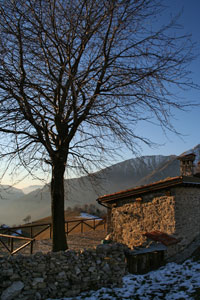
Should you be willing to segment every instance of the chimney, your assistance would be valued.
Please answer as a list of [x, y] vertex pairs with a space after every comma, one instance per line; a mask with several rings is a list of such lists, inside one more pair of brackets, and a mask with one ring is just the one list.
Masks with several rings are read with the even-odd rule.
[[176, 159], [180, 160], [180, 172], [181, 176], [193, 176], [194, 174], [194, 165], [193, 163], [195, 159], [196, 155], [194, 153], [190, 153], [190, 154], [180, 156]]

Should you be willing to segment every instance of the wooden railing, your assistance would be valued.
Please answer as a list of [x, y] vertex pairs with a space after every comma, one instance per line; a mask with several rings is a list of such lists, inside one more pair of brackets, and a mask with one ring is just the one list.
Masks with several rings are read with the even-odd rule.
[[[43, 232], [49, 229], [50, 230], [49, 237], [50, 238], [51, 238], [52, 232], [52, 224], [50, 223], [30, 223], [32, 224], [23, 225], [15, 227], [2, 228], [0, 229], [0, 233], [9, 234], [11, 234], [10, 235], [14, 233], [19, 235], [24, 236], [26, 235], [31, 238], [35, 238], [41, 234]], [[83, 218], [85, 219], [77, 219], [66, 221], [65, 222], [66, 233], [67, 235], [73, 231], [79, 226], [80, 228], [80, 232], [83, 233], [84, 231], [84, 227], [87, 227], [95, 231], [98, 227], [102, 226], [104, 231], [106, 228], [106, 218], [101, 218], [103, 219], [97, 218], [92, 218], [94, 219], [88, 218], [89, 219]], [[23, 230], [23, 234], [17, 233], [17, 231], [18, 230]]]
[[[41, 223], [37, 224], [33, 224], [21, 225], [16, 227], [0, 228], [0, 233], [11, 235], [14, 234], [18, 236], [24, 237], [28, 237], [34, 239], [38, 236], [43, 232], [51, 228], [51, 223]], [[18, 230], [22, 230], [23, 232], [22, 234], [16, 231]], [[34, 231], [34, 229], [38, 229]]]
[[[106, 228], [106, 218], [101, 219], [97, 218], [92, 218], [94, 219], [89, 218], [91, 219], [81, 219], [75, 220], [65, 221], [66, 226], [66, 230], [65, 232], [67, 235], [77, 228], [79, 225], [80, 229], [80, 232], [83, 233], [84, 231], [84, 225], [89, 228], [93, 230], [97, 230], [95, 229], [101, 226], [103, 226], [104, 231]], [[75, 223], [75, 225], [70, 228], [71, 223], [72, 224]]]
[[[51, 240], [52, 234], [52, 223], [41, 223], [37, 224], [31, 223], [33, 224], [21, 225], [23, 226], [0, 228], [0, 242], [7, 251], [12, 255], [18, 252], [26, 247], [30, 244], [30, 253], [33, 254], [33, 244], [35, 240], [39, 237], [39, 235], [48, 230], [49, 230], [49, 237]], [[86, 231], [86, 228], [88, 228], [95, 231], [98, 227], [102, 226], [104, 231], [106, 228], [106, 218], [101, 219], [97, 218], [89, 219], [81, 219], [65, 221], [65, 232], [67, 236], [74, 231], [82, 233]], [[15, 238], [17, 241], [22, 240], [27, 241], [27, 242], [14, 250], [14, 244]], [[16, 230], [21, 230], [21, 233]]]
[[[8, 252], [11, 255], [18, 253], [19, 251], [23, 249], [29, 245], [30, 245], [30, 252], [32, 255], [33, 251], [33, 244], [34, 240], [33, 238], [29, 238], [20, 236], [15, 236], [4, 234], [0, 234], [0, 243]], [[14, 241], [15, 239], [19, 241], [28, 241], [16, 249], [14, 249]]]

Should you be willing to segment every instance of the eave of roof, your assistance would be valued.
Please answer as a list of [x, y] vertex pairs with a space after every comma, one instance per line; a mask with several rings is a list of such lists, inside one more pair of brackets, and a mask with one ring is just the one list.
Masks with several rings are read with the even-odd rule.
[[180, 185], [200, 186], [200, 178], [194, 177], [182, 176], [178, 176], [176, 177], [167, 178], [164, 180], [158, 181], [153, 183], [141, 186], [136, 187], [131, 189], [120, 191], [116, 193], [105, 195], [98, 198], [97, 201], [101, 203], [111, 202], [115, 202], [121, 199], [133, 196], [139, 195], [153, 191], [161, 190], [167, 188]]

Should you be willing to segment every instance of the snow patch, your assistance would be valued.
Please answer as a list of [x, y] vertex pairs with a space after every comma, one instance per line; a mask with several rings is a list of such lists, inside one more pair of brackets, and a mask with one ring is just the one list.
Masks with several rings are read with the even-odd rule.
[[81, 212], [79, 217], [90, 219], [93, 219], [102, 220], [102, 218], [100, 218], [97, 216], [92, 215], [84, 212]]
[[148, 300], [152, 299], [157, 300], [176, 300], [180, 299], [189, 300], [195, 299], [191, 296], [195, 291], [195, 289], [199, 289], [200, 283], [200, 278], [199, 274], [200, 270], [200, 262], [195, 262], [191, 260], [187, 260], [181, 265], [174, 263], [170, 263], [163, 267], [155, 271], [152, 271], [146, 274], [142, 275], [137, 275], [129, 274], [123, 278], [123, 288], [117, 288], [116, 287], [110, 288], [102, 288], [96, 291], [91, 291], [82, 293], [75, 298], [45, 299], [48, 300], [98, 300], [102, 299], [121, 300], [135, 299], [142, 300]]

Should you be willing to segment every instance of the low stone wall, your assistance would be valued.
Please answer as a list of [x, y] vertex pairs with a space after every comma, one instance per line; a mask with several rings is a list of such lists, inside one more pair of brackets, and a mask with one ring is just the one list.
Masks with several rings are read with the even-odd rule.
[[86, 250], [81, 253], [70, 250], [63, 252], [43, 254], [39, 252], [30, 256], [25, 256], [19, 255], [15, 257], [4, 257], [0, 258], [0, 288], [1, 300], [10, 300], [14, 299], [23, 300], [41, 300], [49, 297], [53, 298], [70, 297], [76, 296], [81, 292], [86, 290], [109, 286], [113, 284], [121, 285], [123, 276], [126, 272], [126, 265], [124, 253], [124, 246], [120, 244], [109, 244], [105, 245], [100, 245], [94, 250]]

